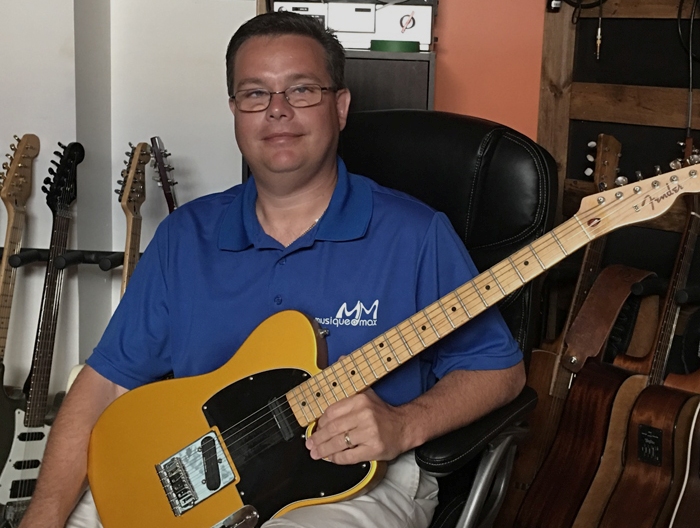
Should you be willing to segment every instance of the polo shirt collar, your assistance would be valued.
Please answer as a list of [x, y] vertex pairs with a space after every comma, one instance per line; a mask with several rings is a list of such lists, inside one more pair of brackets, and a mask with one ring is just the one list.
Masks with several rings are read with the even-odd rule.
[[[316, 227], [290, 246], [300, 247], [296, 244], [305, 241], [304, 246], [309, 246], [316, 240], [339, 241], [347, 241], [364, 237], [372, 215], [372, 191], [368, 182], [363, 178], [349, 174], [343, 161], [337, 158], [338, 180], [328, 207]], [[224, 215], [219, 234], [218, 247], [223, 250], [240, 251], [257, 244], [264, 234], [255, 213], [255, 203], [258, 195], [253, 176], [243, 186], [243, 190], [232, 201]]]

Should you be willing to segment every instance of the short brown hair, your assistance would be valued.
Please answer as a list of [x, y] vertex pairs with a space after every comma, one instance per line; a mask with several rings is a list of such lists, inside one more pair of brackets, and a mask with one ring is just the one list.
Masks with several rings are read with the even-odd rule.
[[341, 89], [346, 88], [344, 75], [345, 63], [345, 52], [335, 35], [328, 31], [314, 18], [285, 11], [279, 11], [259, 15], [243, 24], [235, 33], [229, 43], [226, 54], [226, 75], [228, 92], [229, 96], [233, 97], [233, 76], [236, 53], [244, 42], [254, 36], [269, 36], [296, 35], [307, 36], [319, 42], [325, 51], [327, 69], [335, 89]]

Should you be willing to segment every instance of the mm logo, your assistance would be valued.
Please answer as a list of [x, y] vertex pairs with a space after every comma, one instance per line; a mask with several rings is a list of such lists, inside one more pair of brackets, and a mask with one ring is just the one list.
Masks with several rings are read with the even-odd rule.
[[335, 317], [339, 319], [354, 318], [352, 319], [360, 320], [363, 314], [371, 315], [372, 319], [376, 320], [379, 301], [378, 299], [367, 309], [360, 300], [352, 309], [348, 309], [347, 303], [342, 304]]

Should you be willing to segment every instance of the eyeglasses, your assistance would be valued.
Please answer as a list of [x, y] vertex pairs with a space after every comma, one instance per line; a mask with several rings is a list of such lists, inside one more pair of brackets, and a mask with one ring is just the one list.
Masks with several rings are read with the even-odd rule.
[[323, 93], [327, 91], [337, 91], [337, 89], [332, 87], [325, 87], [315, 84], [302, 84], [289, 87], [283, 91], [271, 92], [261, 88], [257, 88], [237, 91], [232, 97], [238, 109], [243, 112], [258, 112], [266, 110], [269, 106], [273, 94], [283, 94], [290, 105], [296, 108], [303, 108], [317, 105], [322, 101]]

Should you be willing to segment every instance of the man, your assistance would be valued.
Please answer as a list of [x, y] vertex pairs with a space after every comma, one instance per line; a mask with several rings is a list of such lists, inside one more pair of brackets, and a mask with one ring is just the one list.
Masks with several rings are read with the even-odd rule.
[[[106, 405], [128, 390], [155, 380], [172, 371], [177, 376], [202, 374], [222, 365], [261, 321], [280, 310], [295, 309], [313, 316], [331, 330], [327, 339], [330, 362], [362, 345], [470, 279], [477, 272], [445, 217], [415, 200], [348, 173], [336, 154], [339, 134], [346, 122], [351, 97], [343, 79], [344, 57], [341, 45], [312, 19], [287, 13], [274, 13], [257, 17], [237, 30], [227, 51], [227, 77], [237, 141], [255, 176], [245, 184], [189, 203], [165, 219], [146, 251], [106, 332], [68, 395], [54, 426], [34, 499], [21, 528], [63, 526], [85, 482], [87, 445], [91, 429]], [[375, 384], [372, 389], [332, 404], [318, 422], [318, 430], [306, 441], [310, 457], [344, 465], [373, 459], [390, 461], [386, 478], [370, 493], [344, 502], [301, 508], [268, 522], [269, 527], [289, 526], [426, 527], [436, 506], [436, 480], [420, 473], [410, 452], [415, 446], [474, 420], [514, 398], [525, 384], [521, 355], [497, 311], [490, 310]]]

